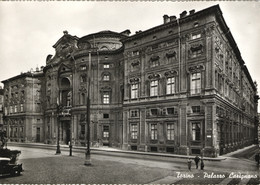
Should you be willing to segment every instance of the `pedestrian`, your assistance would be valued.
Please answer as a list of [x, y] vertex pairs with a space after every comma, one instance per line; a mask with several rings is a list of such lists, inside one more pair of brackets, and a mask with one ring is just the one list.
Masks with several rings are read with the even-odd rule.
[[198, 163], [199, 165], [200, 158], [197, 154], [196, 157], [194, 159], [196, 165], [196, 169], [198, 169]]
[[188, 159], [188, 168], [191, 172], [191, 165], [192, 161], [189, 157]]
[[258, 152], [255, 156], [255, 161], [257, 162], [257, 166], [259, 166], [259, 163], [260, 157]]
[[201, 161], [201, 170], [204, 170], [204, 162], [202, 158]]

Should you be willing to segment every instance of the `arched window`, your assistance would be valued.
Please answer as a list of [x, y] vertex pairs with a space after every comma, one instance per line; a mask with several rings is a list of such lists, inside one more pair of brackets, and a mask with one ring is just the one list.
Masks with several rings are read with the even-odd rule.
[[80, 78], [80, 82], [86, 82], [86, 75], [81, 75]]
[[105, 74], [103, 77], [103, 81], [109, 81], [110, 79], [110, 75], [109, 74]]
[[85, 96], [85, 93], [80, 93], [80, 105], [84, 105], [85, 103], [85, 98], [86, 100]]
[[70, 91], [67, 95], [67, 106], [71, 106], [71, 93]]

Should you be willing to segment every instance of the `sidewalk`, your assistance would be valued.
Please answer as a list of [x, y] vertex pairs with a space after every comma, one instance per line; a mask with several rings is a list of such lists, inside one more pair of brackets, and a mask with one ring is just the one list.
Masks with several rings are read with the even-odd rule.
[[254, 144], [249, 146], [248, 146], [241, 149], [235, 150], [237, 151], [232, 152], [222, 155], [224, 157], [231, 157], [235, 155], [243, 152], [247, 150], [253, 149], [254, 147], [258, 147], [258, 145]]
[[[174, 154], [150, 152], [135, 151], [129, 150], [125, 150], [109, 147], [92, 147], [90, 148], [92, 153], [99, 152], [118, 153], [132, 154], [156, 156], [164, 157], [177, 158], [187, 159], [190, 157], [196, 157], [194, 156], [180, 155]], [[39, 148], [43, 148], [56, 149], [56, 147], [57, 145], [46, 144], [38, 143], [22, 143], [12, 142], [8, 142], [8, 145], [11, 146], [30, 147]], [[204, 160], [211, 161], [221, 161], [226, 159], [226, 157], [222, 156], [220, 156], [215, 158], [207, 157], [203, 157]], [[72, 151], [82, 152], [86, 150], [86, 147], [78, 146], [73, 146]], [[60, 149], [64, 149], [69, 150], [69, 146], [67, 145], [60, 145]]]

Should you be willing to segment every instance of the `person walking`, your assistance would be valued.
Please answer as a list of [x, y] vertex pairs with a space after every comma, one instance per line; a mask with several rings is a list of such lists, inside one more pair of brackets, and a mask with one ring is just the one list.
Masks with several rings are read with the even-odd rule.
[[202, 158], [201, 161], [201, 170], [204, 170], [204, 162]]
[[191, 172], [191, 165], [192, 161], [189, 157], [187, 162], [188, 164], [188, 168]]
[[198, 169], [198, 163], [199, 165], [200, 158], [197, 154], [196, 157], [194, 159], [196, 165], [196, 169]]

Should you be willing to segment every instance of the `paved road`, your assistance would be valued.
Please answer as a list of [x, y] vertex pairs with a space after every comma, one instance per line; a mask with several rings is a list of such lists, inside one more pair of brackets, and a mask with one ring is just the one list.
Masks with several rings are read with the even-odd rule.
[[187, 170], [187, 163], [186, 159], [146, 156], [141, 156], [136, 154], [132, 154], [132, 157], [113, 154], [114, 155], [102, 154], [91, 154], [92, 166], [84, 166], [84, 153], [80, 152], [73, 152], [73, 156], [69, 158], [67, 150], [60, 155], [55, 155], [55, 150], [35, 148], [17, 147], [8, 147], [11, 149], [17, 149], [23, 151], [18, 162], [23, 164], [25, 170], [21, 176], [5, 178], [0, 178], [0, 183], [77, 183], [116, 184], [126, 183], [137, 184], [145, 184], [149, 183], [158, 184], [171, 184], [175, 183], [182, 184], [210, 184], [216, 184], [220, 183], [225, 184], [236, 184], [240, 183], [247, 184], [259, 184], [259, 170], [252, 159], [240, 159], [228, 156], [226, 160], [220, 162], [210, 161], [205, 161], [205, 171], [195, 169], [194, 164], [191, 172]]

